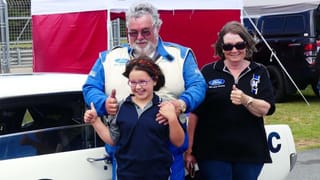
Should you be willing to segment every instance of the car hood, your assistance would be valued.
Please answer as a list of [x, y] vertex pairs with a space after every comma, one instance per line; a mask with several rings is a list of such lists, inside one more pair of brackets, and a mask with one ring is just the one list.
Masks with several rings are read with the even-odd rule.
[[57, 73], [30, 73], [26, 74], [0, 74], [0, 99], [5, 98], [17, 96], [31, 95], [38, 94], [57, 93], [61, 92], [82, 91], [82, 87], [86, 80], [87, 76], [86, 74]]

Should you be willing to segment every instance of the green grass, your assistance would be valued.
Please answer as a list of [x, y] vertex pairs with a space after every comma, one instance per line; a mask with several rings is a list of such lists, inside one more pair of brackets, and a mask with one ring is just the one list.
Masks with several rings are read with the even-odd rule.
[[26, 48], [32, 48], [32, 44], [30, 43], [20, 43], [18, 44], [10, 44], [10, 46], [8, 46], [12, 49], [19, 48], [25, 49]]
[[297, 151], [300, 151], [315, 148], [320, 148], [320, 98], [315, 96], [310, 87], [302, 92], [310, 105], [307, 105], [303, 98], [298, 94], [288, 97], [288, 100], [284, 103], [276, 103], [276, 110], [274, 114], [270, 116], [265, 116], [265, 124], [288, 124], [292, 131]]

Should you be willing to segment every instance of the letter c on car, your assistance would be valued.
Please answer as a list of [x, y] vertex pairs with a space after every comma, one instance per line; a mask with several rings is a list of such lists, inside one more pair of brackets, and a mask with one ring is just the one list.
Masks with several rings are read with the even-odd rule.
[[276, 132], [271, 132], [268, 136], [268, 144], [269, 148], [272, 153], [275, 153], [279, 152], [281, 148], [281, 144], [279, 143], [274, 146], [273, 145], [272, 140], [273, 142], [273, 138], [280, 139], [280, 135]]

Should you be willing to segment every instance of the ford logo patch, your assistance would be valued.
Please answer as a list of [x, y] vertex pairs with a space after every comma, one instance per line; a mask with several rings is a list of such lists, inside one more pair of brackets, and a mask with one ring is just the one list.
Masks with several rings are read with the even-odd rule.
[[115, 63], [116, 62], [120, 64], [125, 64], [130, 60], [126, 59], [115, 59]]
[[211, 80], [207, 83], [212, 86], [217, 86], [221, 85], [225, 83], [225, 80], [223, 79], [215, 79]]

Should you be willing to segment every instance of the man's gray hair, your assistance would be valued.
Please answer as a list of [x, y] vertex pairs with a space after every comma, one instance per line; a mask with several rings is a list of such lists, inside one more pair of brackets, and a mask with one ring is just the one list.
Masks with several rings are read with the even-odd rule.
[[130, 6], [126, 13], [126, 25], [128, 28], [129, 22], [129, 20], [132, 18], [138, 18], [144, 15], [149, 14], [152, 16], [153, 24], [154, 25], [158, 28], [160, 28], [162, 21], [160, 18], [158, 11], [158, 9], [154, 7], [151, 3], [147, 2], [136, 2], [138, 3], [134, 3], [131, 7]]

